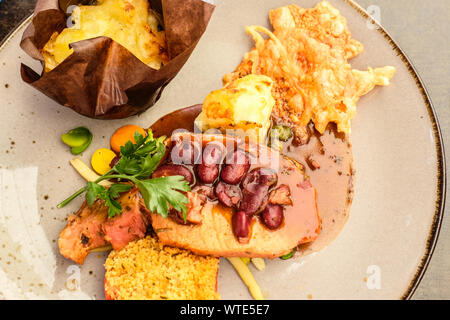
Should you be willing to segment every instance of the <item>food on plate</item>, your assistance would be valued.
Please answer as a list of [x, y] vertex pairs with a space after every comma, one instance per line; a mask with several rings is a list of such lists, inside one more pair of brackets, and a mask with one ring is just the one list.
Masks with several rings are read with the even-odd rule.
[[[205, 135], [187, 133], [174, 135], [163, 144], [164, 149], [154, 161], [152, 170], [147, 170], [152, 178], [141, 181], [129, 176], [109, 174], [104, 177], [128, 179], [129, 183], [115, 183], [107, 188], [98, 184], [102, 178], [90, 183], [81, 191], [86, 191], [86, 201], [77, 213], [69, 217], [67, 225], [61, 233], [58, 243], [62, 255], [78, 263], [83, 263], [90, 250], [110, 244], [116, 250], [121, 249], [130, 242], [145, 237], [147, 228], [151, 225], [161, 243], [188, 249], [198, 254], [215, 256], [268, 257], [272, 258], [286, 254], [299, 244], [314, 241], [320, 230], [320, 221], [316, 205], [316, 191], [304, 175], [303, 166], [260, 144], [244, 143], [239, 138], [223, 135]], [[127, 163], [125, 150], [121, 149], [121, 158], [111, 171], [134, 170], [134, 165], [122, 168]], [[156, 140], [150, 140], [134, 151], [135, 154], [152, 146], [156, 149]], [[135, 144], [127, 143], [128, 148], [135, 149], [141, 138]], [[212, 234], [211, 230], [221, 230]], [[172, 180], [177, 182], [171, 185]]]
[[[135, 133], [135, 144], [130, 141], [121, 149], [120, 158], [109, 171], [94, 181], [89, 181], [87, 185], [59, 204], [59, 208], [63, 207], [81, 194], [86, 193], [86, 200], [78, 211], [69, 217], [67, 225], [60, 234], [58, 244], [62, 255], [78, 263], [83, 263], [90, 250], [110, 244], [115, 249], [120, 249], [133, 240], [142, 238], [146, 233], [149, 221], [148, 210], [167, 216], [169, 212], [169, 207], [179, 211], [185, 219], [187, 210], [185, 204], [189, 203], [188, 198], [182, 193], [190, 190], [188, 182], [180, 175], [150, 179], [148, 178], [156, 169], [166, 154], [166, 148], [162, 139], [154, 139], [150, 133], [145, 139], [141, 134]], [[122, 182], [114, 183], [106, 186], [100, 182], [111, 179], [120, 179]]]
[[[336, 126], [331, 124], [322, 135], [314, 129], [314, 124], [310, 123], [307, 128], [311, 135], [306, 144], [298, 144], [292, 136], [287, 142], [270, 138], [269, 145], [274, 149], [303, 165], [305, 172], [311, 183], [317, 190], [317, 206], [321, 221], [321, 230], [317, 238], [313, 241], [300, 246], [295, 254], [296, 257], [320, 250], [325, 247], [334, 240], [343, 228], [349, 216], [353, 196], [355, 171], [353, 164], [353, 158], [349, 136], [342, 133], [337, 132]], [[165, 135], [170, 136], [174, 130], [184, 130], [193, 132], [195, 128], [193, 122], [198, 116], [202, 109], [202, 105], [196, 105], [177, 110], [164, 116], [154, 123], [151, 128], [155, 136]], [[277, 148], [273, 147], [273, 142], [279, 142]]]
[[233, 130], [249, 137], [250, 140], [264, 142], [268, 130], [271, 124], [270, 117], [275, 102], [271, 93], [273, 80], [268, 77], [261, 75], [249, 75], [228, 83], [224, 88], [213, 91], [205, 98], [203, 105], [202, 111], [195, 121], [195, 124], [204, 132], [210, 129], [219, 129], [224, 133], [228, 130]]
[[[130, 242], [122, 249], [111, 252], [105, 264], [106, 268], [104, 286], [106, 299], [216, 299], [220, 297], [217, 291], [218, 258], [196, 256], [188, 251], [164, 246], [157, 242], [156, 238], [148, 236], [144, 239]], [[88, 181], [94, 181], [98, 179], [97, 175], [78, 158], [74, 158], [71, 162], [75, 169]], [[88, 250], [91, 252], [103, 252], [112, 250], [111, 244]], [[142, 286], [142, 282], [146, 282], [148, 286]], [[104, 180], [98, 184], [103, 184], [108, 181]], [[83, 257], [78, 263], [82, 263]], [[172, 260], [177, 257], [176, 261]], [[70, 258], [75, 256], [67, 256]]]
[[346, 19], [340, 14], [339, 10], [335, 8], [327, 1], [321, 1], [313, 8], [303, 8], [294, 4], [274, 9], [269, 12], [269, 17], [274, 29], [279, 30], [285, 29], [286, 32], [295, 28], [296, 32], [300, 32], [325, 44], [329, 47], [340, 51], [339, 54], [348, 59], [355, 57], [363, 51], [363, 45], [358, 41], [353, 39], [347, 25]]
[[[90, 252], [111, 247], [113, 251], [106, 262], [105, 293], [108, 299], [165, 299], [218, 298], [217, 287], [218, 257], [225, 257], [234, 266], [255, 299], [264, 299], [261, 291], [248, 267], [250, 260], [258, 271], [266, 270], [264, 258], [286, 260], [321, 249], [335, 238], [347, 220], [353, 195], [354, 168], [350, 140], [350, 123], [356, 112], [356, 101], [377, 85], [388, 85], [395, 71], [394, 67], [370, 68], [366, 71], [352, 70], [348, 60], [362, 52], [363, 45], [351, 37], [344, 17], [325, 0], [309, 10], [292, 5], [272, 10], [270, 14], [273, 32], [257, 25], [246, 28], [257, 43], [234, 72], [224, 76], [224, 87], [211, 92], [202, 104], [178, 110], [161, 118], [147, 130], [131, 125], [118, 128], [111, 138], [111, 150], [93, 153], [92, 166], [99, 176], [76, 160], [71, 163], [88, 181], [87, 185], [61, 203], [62, 207], [85, 192], [86, 200], [78, 211], [69, 217], [67, 226], [61, 231], [58, 243], [62, 255], [81, 264]], [[199, 277], [195, 276], [197, 270], [204, 270]], [[267, 41], [260, 33], [268, 36]]]
[[298, 248], [294, 248], [291, 250], [292, 251], [280, 257], [280, 259], [285, 260], [289, 259], [293, 257], [297, 249]]
[[245, 262], [244, 263], [241, 257], [241, 259], [234, 257], [227, 258], [239, 274], [243, 281], [249, 289], [250, 293], [251, 293], [255, 300], [264, 300], [261, 290], [249, 269], [248, 268]]
[[280, 151], [282, 151], [283, 147], [283, 143], [288, 141], [292, 138], [293, 134], [293, 131], [291, 127], [286, 125], [274, 125], [276, 126], [272, 126], [272, 128], [270, 131], [270, 135], [269, 146], [274, 149]]
[[[99, 179], [101, 177], [95, 173], [90, 167], [83, 162], [80, 158], [76, 157], [76, 158], [70, 160], [70, 163], [75, 170], [87, 181], [93, 182]], [[102, 180], [104, 181], [99, 182], [99, 184], [106, 187], [111, 185], [112, 183], [111, 182], [107, 180]]]
[[134, 125], [126, 125], [117, 129], [111, 137], [110, 142], [111, 148], [114, 152], [119, 153], [120, 153], [120, 148], [124, 146], [129, 140], [133, 143], [135, 143], [136, 142], [134, 138], [135, 133], [137, 132], [143, 136], [145, 137], [147, 134], [145, 130], [141, 127]]
[[[306, 127], [311, 120], [318, 132], [323, 133], [330, 122], [335, 123], [339, 132], [350, 133], [350, 123], [356, 112], [356, 103], [361, 96], [369, 92], [377, 85], [387, 86], [396, 69], [389, 66], [361, 71], [352, 69], [347, 60], [362, 52], [363, 47], [359, 42], [352, 39], [344, 17], [326, 1], [322, 1], [313, 8], [305, 9], [293, 4], [270, 11], [270, 21], [273, 27], [273, 32], [261, 26], [250, 26], [245, 29], [255, 40], [255, 47], [245, 55], [243, 60], [234, 72], [224, 76], [225, 85], [249, 74], [261, 74], [270, 77], [274, 82], [272, 92], [276, 103], [271, 117], [275, 124], [281, 123], [292, 126], [296, 140], [300, 143], [305, 143], [310, 135]], [[268, 36], [267, 41], [261, 34]]]
[[251, 261], [253, 265], [254, 265], [257, 270], [262, 271], [264, 270], [266, 266], [265, 263], [264, 259], [255, 257], [256, 258], [251, 258]]
[[110, 164], [116, 156], [116, 154], [110, 149], [104, 148], [100, 148], [94, 152], [91, 158], [91, 165], [92, 167], [98, 174], [102, 175], [106, 173], [111, 169]]
[[[207, 26], [215, 6], [202, 0], [103, 0], [97, 1], [75, 0], [66, 1], [46, 0], [37, 0], [32, 22], [24, 31], [20, 46], [31, 58], [44, 64], [44, 71], [36, 70], [22, 63], [20, 70], [22, 80], [61, 105], [87, 117], [98, 119], [121, 119], [143, 113], [158, 101], [164, 89], [176, 76], [191, 55]], [[71, 27], [71, 19], [76, 21]]]
[[118, 198], [114, 200], [124, 209], [120, 213], [113, 217], [109, 216], [108, 208], [105, 204], [105, 200], [98, 200], [89, 205], [86, 201], [77, 212], [69, 216], [67, 226], [61, 231], [58, 241], [60, 252], [63, 256], [79, 264], [83, 264], [85, 259], [91, 250], [105, 246], [109, 244], [116, 250], [122, 249], [130, 242], [134, 240], [144, 238], [149, 224], [149, 218], [146, 213], [142, 198], [137, 189], [132, 189], [130, 192], [123, 194]]
[[[187, 133], [172, 136], [172, 154], [178, 150], [187, 150], [184, 144], [197, 145], [203, 157], [200, 163], [193, 167], [185, 163], [177, 165], [188, 168], [197, 174], [197, 182], [192, 191], [200, 196], [199, 201], [190, 201], [199, 207], [191, 206], [185, 223], [178, 217], [178, 213], [174, 211], [172, 219], [168, 219], [151, 212], [151, 224], [161, 242], [165, 244], [188, 249], [198, 254], [228, 257], [234, 256], [245, 257], [268, 257], [273, 258], [286, 254], [299, 244], [314, 241], [320, 230], [320, 221], [316, 205], [316, 192], [305, 176], [301, 165], [282, 156], [277, 152], [263, 145], [240, 143], [238, 138], [228, 136], [206, 135], [198, 135]], [[203, 182], [198, 172], [205, 170], [211, 171], [207, 163], [211, 150], [224, 150], [219, 158], [225, 160], [211, 163], [211, 167], [220, 167], [221, 174], [215, 173], [213, 182]], [[195, 212], [195, 220], [190, 219], [191, 212]], [[167, 161], [174, 161], [168, 157]]]
[[140, 240], [130, 243], [122, 249], [111, 252], [105, 262], [105, 278], [104, 285], [106, 298], [113, 300], [139, 300], [143, 299], [162, 300], [212, 300], [220, 298], [217, 288], [217, 278], [219, 267], [219, 258], [195, 255], [186, 250], [165, 246], [152, 237], [148, 236]]
[[61, 136], [62, 141], [71, 148], [71, 153], [75, 155], [81, 154], [83, 152], [88, 148], [92, 141], [93, 137], [92, 133], [85, 127], [78, 127], [71, 130]]
[[[137, 132], [133, 135], [135, 143], [129, 141], [121, 148], [117, 161], [112, 161], [113, 165], [110, 170], [94, 181], [89, 181], [86, 186], [80, 189], [57, 206], [58, 208], [62, 208], [80, 195], [85, 193], [88, 206], [90, 207], [98, 200], [105, 201], [105, 205], [108, 210], [108, 216], [113, 217], [120, 214], [123, 208], [118, 200], [120, 193], [128, 191], [134, 187], [139, 190], [147, 209], [157, 212], [163, 216], [167, 216], [169, 209], [169, 205], [177, 210], [179, 210], [185, 215], [187, 210], [185, 205], [188, 201], [187, 197], [180, 192], [185, 192], [190, 190], [189, 185], [181, 175], [149, 179], [149, 177], [155, 170], [166, 155], [166, 147], [164, 143], [165, 137], [154, 138], [151, 132], [145, 137]], [[104, 180], [119, 179], [121, 182], [112, 184], [108, 189], [100, 184]]]
[[94, 5], [76, 6], [72, 13], [73, 25], [53, 34], [42, 50], [45, 63], [45, 71], [48, 72], [54, 69], [69, 56], [74, 52], [69, 46], [71, 43], [103, 36], [108, 37], [122, 45], [143, 62], [154, 69], [158, 69], [169, 61], [168, 57], [164, 31], [160, 30], [159, 17], [150, 9], [148, 0], [100, 0]]
[[276, 125], [272, 127], [271, 134], [274, 138], [280, 140], [284, 142], [288, 141], [293, 136], [293, 132], [291, 128], [289, 126], [283, 125]]

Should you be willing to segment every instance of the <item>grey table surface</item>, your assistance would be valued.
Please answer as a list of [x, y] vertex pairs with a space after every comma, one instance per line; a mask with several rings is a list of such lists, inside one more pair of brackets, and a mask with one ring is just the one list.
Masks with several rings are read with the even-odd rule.
[[[449, 40], [450, 26], [450, 0], [356, 0], [364, 9], [376, 5], [380, 13], [380, 22], [405, 52], [416, 68], [430, 95], [439, 120], [445, 147], [450, 151], [450, 90], [449, 81], [450, 67], [450, 44]], [[438, 242], [427, 270], [412, 299], [450, 299], [450, 205], [447, 204]], [[0, 4], [0, 41], [27, 16], [32, 13], [36, 0], [2, 0]], [[450, 165], [447, 163], [447, 173], [449, 177]]]

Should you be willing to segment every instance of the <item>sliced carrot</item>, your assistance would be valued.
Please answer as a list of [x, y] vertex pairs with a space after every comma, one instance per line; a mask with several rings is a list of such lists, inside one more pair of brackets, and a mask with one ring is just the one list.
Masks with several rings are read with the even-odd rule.
[[138, 126], [134, 125], [126, 125], [116, 130], [114, 134], [112, 136], [110, 142], [112, 150], [119, 154], [120, 150], [120, 147], [125, 145], [127, 141], [133, 141], [131, 142], [135, 143], [134, 134], [135, 136], [136, 131], [145, 137], [147, 135], [146, 131], [142, 128]]

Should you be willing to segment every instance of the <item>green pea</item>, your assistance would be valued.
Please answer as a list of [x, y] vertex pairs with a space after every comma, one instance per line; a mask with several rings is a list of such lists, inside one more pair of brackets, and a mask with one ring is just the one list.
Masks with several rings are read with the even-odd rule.
[[71, 148], [72, 154], [77, 155], [81, 153], [87, 149], [91, 143], [93, 137], [91, 132], [87, 128], [83, 127], [79, 127], [69, 131], [61, 136], [62, 141]]
[[292, 248], [292, 251], [287, 254], [280, 257], [280, 259], [285, 260], [292, 258], [292, 257], [296, 251], [297, 250], [296, 246], [293, 250]]
[[271, 133], [275, 138], [277, 138], [282, 141], [288, 141], [293, 135], [292, 129], [288, 126], [286, 125], [277, 125], [273, 127]]

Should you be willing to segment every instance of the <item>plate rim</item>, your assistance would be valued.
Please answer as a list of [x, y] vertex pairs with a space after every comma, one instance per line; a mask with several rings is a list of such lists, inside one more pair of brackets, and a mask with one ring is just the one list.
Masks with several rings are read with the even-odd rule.
[[437, 115], [429, 93], [417, 70], [410, 59], [384, 27], [377, 21], [363, 8], [352, 0], [343, 0], [357, 11], [360, 15], [369, 20], [376, 26], [376, 30], [388, 41], [394, 51], [395, 51], [407, 68], [410, 75], [414, 78], [416, 85], [420, 92], [428, 112], [429, 117], [432, 124], [433, 133], [436, 141], [435, 145], [437, 157], [437, 181], [436, 192], [435, 213], [433, 217], [433, 221], [430, 229], [424, 254], [414, 276], [410, 282], [409, 286], [400, 299], [405, 300], [410, 300], [418, 287], [428, 267], [435, 249], [440, 232], [445, 209], [445, 203], [447, 187], [446, 182], [447, 179], [445, 150], [441, 131]]
[[[340, 0], [351, 6], [358, 13], [376, 26], [376, 30], [386, 39], [405, 65], [408, 71], [415, 81], [417, 87], [421, 94], [431, 122], [434, 136], [436, 142], [435, 145], [437, 157], [437, 179], [436, 194], [435, 211], [430, 231], [429, 230], [425, 251], [413, 277], [410, 281], [407, 289], [399, 299], [408, 300], [412, 298], [422, 279], [428, 267], [434, 252], [439, 236], [445, 209], [445, 203], [447, 187], [446, 182], [447, 178], [445, 150], [441, 131], [437, 115], [429, 93], [422, 79], [410, 59], [385, 28], [381, 25], [363, 8], [352, 0]], [[34, 13], [25, 18], [0, 41], [0, 51], [7, 45], [11, 38], [21, 31], [32, 20]]]

